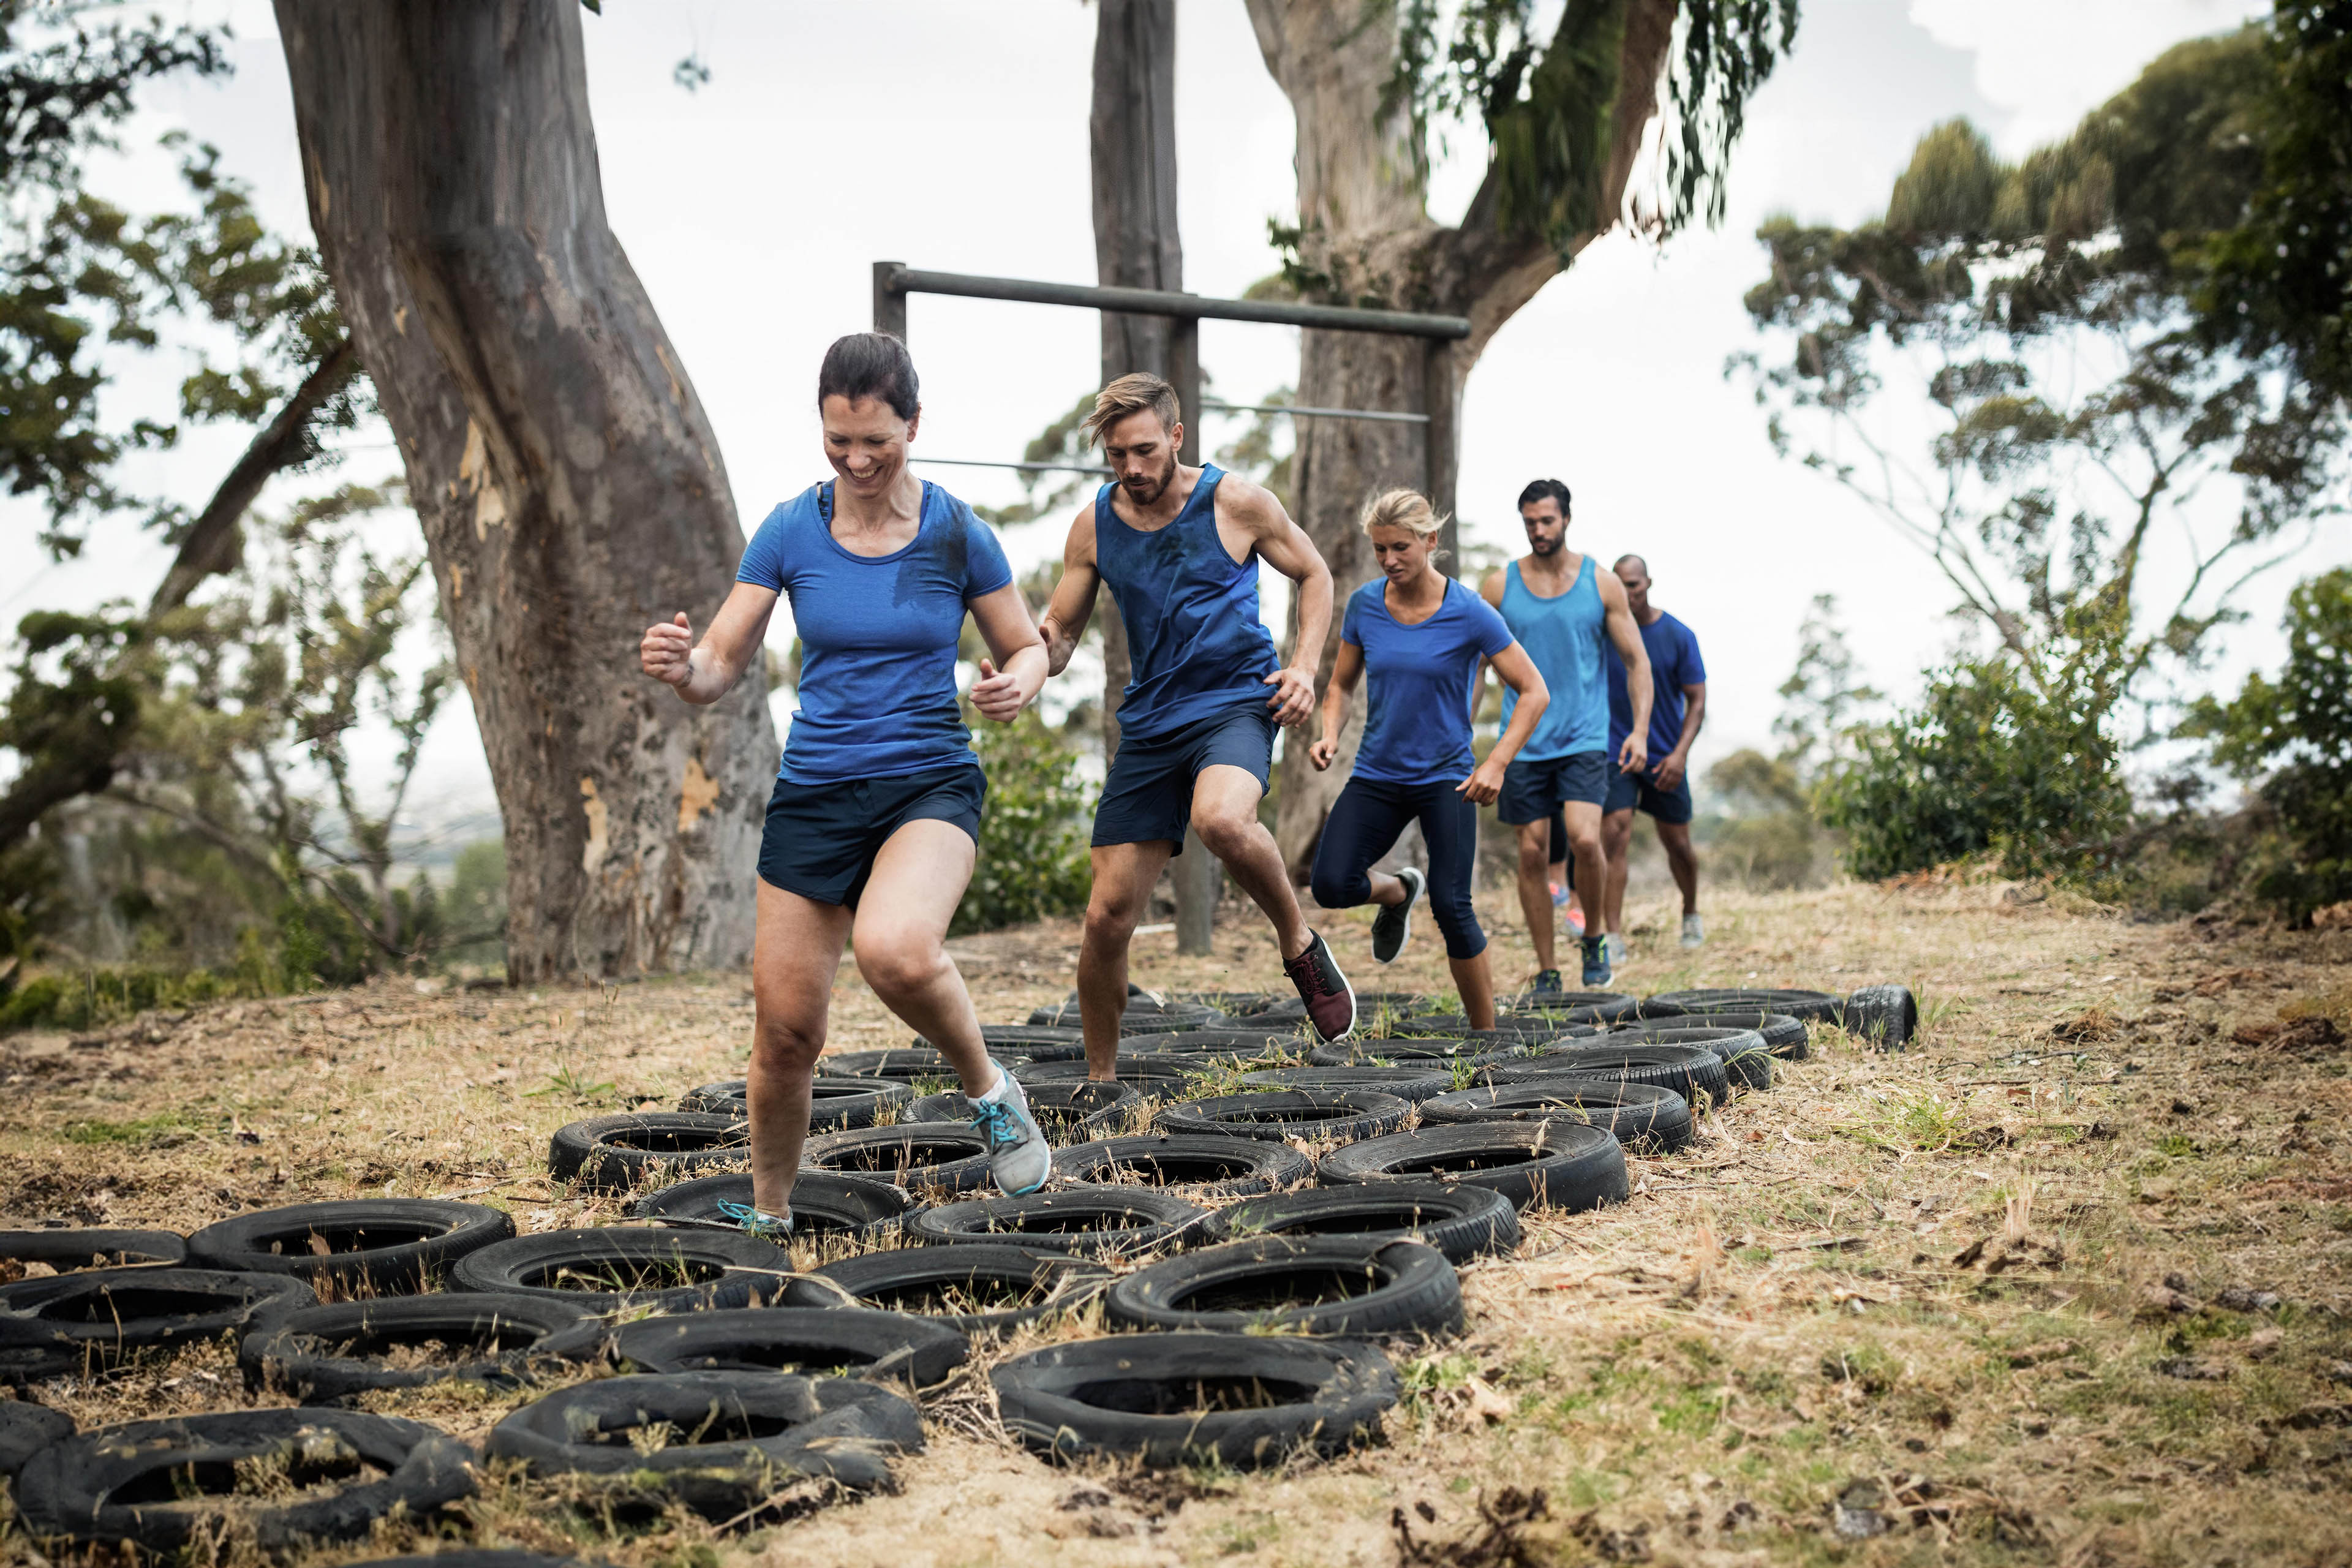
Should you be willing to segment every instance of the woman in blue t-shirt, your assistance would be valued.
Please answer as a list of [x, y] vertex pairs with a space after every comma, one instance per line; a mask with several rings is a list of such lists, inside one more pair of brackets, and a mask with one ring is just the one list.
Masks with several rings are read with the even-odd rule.
[[[1308, 754], [1318, 772], [1334, 762], [1356, 682], [1369, 675], [1366, 723], [1350, 777], [1326, 822], [1311, 875], [1313, 895], [1324, 908], [1381, 904], [1372, 930], [1373, 955], [1381, 963], [1393, 962], [1410, 936], [1410, 909], [1426, 889], [1465, 1011], [1475, 1028], [1494, 1026], [1493, 984], [1473, 900], [1477, 807], [1496, 800], [1507, 766], [1533, 732], [1549, 700], [1544, 681], [1497, 612], [1477, 595], [1434, 568], [1433, 549], [1444, 522], [1423, 495], [1401, 489], [1381, 495], [1367, 507], [1361, 522], [1383, 574], [1351, 594], [1346, 607], [1340, 647], [1322, 706], [1322, 734]], [[1509, 724], [1483, 763], [1472, 752], [1472, 710], [1482, 660], [1489, 661], [1517, 698]], [[1417, 817], [1428, 848], [1428, 872], [1407, 867], [1393, 876], [1370, 870]]]
[[789, 1197], [808, 1129], [812, 1074], [826, 1039], [829, 998], [845, 938], [874, 993], [951, 1062], [989, 1145], [995, 1181], [1009, 1194], [1042, 1186], [1051, 1156], [1017, 1083], [986, 1055], [975, 1011], [943, 938], [971, 875], [985, 784], [957, 704], [957, 641], [968, 609], [991, 650], [969, 695], [974, 709], [997, 723], [1013, 720], [1046, 679], [1046, 653], [995, 535], [964, 503], [908, 471], [908, 448], [919, 426], [918, 376], [897, 338], [864, 332], [839, 339], [824, 358], [817, 391], [826, 455], [836, 475], [772, 510], [745, 549], [735, 587], [698, 646], [684, 614], [645, 633], [642, 668], [698, 705], [717, 700], [761, 660], [768, 622], [779, 595], [788, 596], [803, 652], [793, 717], [761, 839], [753, 973], [756, 1022], [748, 1085], [753, 1205], [721, 1206], [754, 1235], [789, 1235]]

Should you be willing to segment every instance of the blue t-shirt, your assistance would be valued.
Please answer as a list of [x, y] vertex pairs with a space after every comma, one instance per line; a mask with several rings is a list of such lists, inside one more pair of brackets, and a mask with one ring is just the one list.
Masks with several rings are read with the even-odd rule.
[[961, 721], [955, 679], [956, 651], [967, 605], [1011, 582], [1009, 564], [995, 533], [961, 501], [925, 481], [917, 535], [907, 546], [886, 555], [866, 558], [845, 550], [830, 532], [834, 484], [828, 480], [776, 507], [760, 526], [742, 556], [737, 581], [775, 590], [789, 598], [803, 650], [798, 698], [779, 773], [792, 783], [815, 784], [917, 773], [971, 762], [969, 731]]
[[1360, 586], [1348, 598], [1341, 638], [1362, 650], [1367, 680], [1367, 721], [1355, 760], [1354, 775], [1409, 786], [1466, 778], [1476, 764], [1471, 744], [1473, 684], [1481, 658], [1490, 658], [1513, 645], [1514, 637], [1500, 615], [1470, 588], [1450, 580], [1439, 607], [1428, 619], [1410, 626], [1395, 621], [1385, 603], [1386, 578], [1381, 576]]
[[[1706, 683], [1706, 677], [1697, 641], [1687, 626], [1662, 611], [1651, 624], [1639, 628], [1650, 661], [1654, 689], [1647, 752], [1652, 768], [1680, 742], [1686, 705], [1683, 687]], [[1614, 643], [1604, 643], [1605, 680], [1610, 708], [1609, 754], [1613, 758], [1632, 730], [1632, 715], [1626, 668]]]

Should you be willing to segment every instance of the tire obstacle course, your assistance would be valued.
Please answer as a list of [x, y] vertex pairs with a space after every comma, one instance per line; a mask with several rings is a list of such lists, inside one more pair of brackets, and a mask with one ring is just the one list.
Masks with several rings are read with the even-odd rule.
[[[804, 1273], [787, 1249], [728, 1228], [718, 1205], [751, 1197], [741, 1083], [694, 1087], [676, 1112], [589, 1118], [554, 1134], [549, 1168], [578, 1191], [638, 1194], [625, 1222], [520, 1236], [503, 1211], [463, 1202], [374, 1199], [260, 1210], [195, 1231], [0, 1231], [0, 1255], [57, 1270], [0, 1288], [0, 1462], [21, 1525], [37, 1538], [176, 1550], [234, 1517], [267, 1554], [363, 1536], [390, 1513], [425, 1521], [473, 1491], [482, 1456], [429, 1425], [347, 1408], [364, 1394], [452, 1382], [519, 1402], [490, 1429], [486, 1451], [539, 1477], [653, 1490], [720, 1525], [746, 1523], [785, 1485], [812, 1480], [854, 1492], [890, 1486], [892, 1460], [923, 1446], [922, 1400], [956, 1382], [978, 1348], [1063, 1313], [1097, 1314], [1105, 1332], [999, 1360], [982, 1370], [1005, 1432], [1043, 1458], [1255, 1467], [1375, 1439], [1400, 1384], [1381, 1342], [1443, 1338], [1465, 1326], [1457, 1266], [1518, 1247], [1523, 1209], [1578, 1213], [1626, 1198], [1627, 1154], [1686, 1148], [1701, 1117], [1805, 1057], [1810, 1022], [1900, 1050], [1917, 1025], [1907, 990], [1877, 985], [1852, 994], [1716, 990], [1515, 1006], [1480, 1038], [1433, 1033], [1419, 997], [1380, 997], [1382, 1036], [1315, 1046], [1292, 1019], [1251, 995], [1132, 999], [1115, 1086], [1089, 1084], [1076, 1033], [1042, 1018], [989, 1032], [1063, 1142], [1047, 1188], [1022, 1198], [990, 1194], [980, 1139], [957, 1122], [945, 1061], [926, 1047], [831, 1056], [793, 1204], [797, 1239], [833, 1259]], [[302, 1403], [121, 1424], [83, 1432], [37, 1400], [47, 1379], [101, 1379], [153, 1355], [233, 1337], [246, 1384]], [[304, 1482], [294, 1500], [238, 1497], [236, 1478], [260, 1464]], [[456, 1552], [430, 1561], [536, 1568], [527, 1552]]]

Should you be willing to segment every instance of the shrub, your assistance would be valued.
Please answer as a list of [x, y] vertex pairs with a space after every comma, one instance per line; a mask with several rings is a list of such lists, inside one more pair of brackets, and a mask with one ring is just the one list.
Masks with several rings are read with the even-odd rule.
[[2182, 733], [2214, 740], [2213, 761], [2244, 779], [2261, 779], [2257, 794], [2275, 816], [2280, 842], [2254, 878], [2253, 892], [2301, 925], [2317, 910], [2352, 898], [2352, 568], [2338, 568], [2303, 582], [2291, 593], [2284, 621], [2289, 645], [2285, 664], [2275, 684], [2258, 673], [2250, 677], [2239, 698], [2225, 705], [2208, 698], [2194, 708]]
[[1749, 888], [1772, 890], [1817, 885], [1826, 879], [1827, 844], [1813, 817], [1810, 795], [1792, 755], [1770, 756], [1750, 747], [1728, 754], [1710, 767], [1706, 779], [1720, 805], [1698, 820], [1698, 836], [1708, 852], [1712, 874], [1733, 877]]
[[950, 934], [962, 934], [1083, 911], [1090, 888], [1087, 839], [1094, 795], [1077, 776], [1080, 752], [1030, 709], [1010, 724], [974, 722], [974, 743], [990, 784], [972, 879], [950, 928]]
[[2090, 880], [2107, 871], [2133, 808], [2105, 721], [2114, 699], [2089, 662], [2057, 665], [2039, 689], [2009, 658], [1964, 658], [1932, 675], [1919, 707], [1858, 731], [1859, 753], [1827, 775], [1822, 794], [1823, 821], [1848, 836], [1847, 868], [1859, 878], [1881, 879], [1994, 851], [2006, 875]]

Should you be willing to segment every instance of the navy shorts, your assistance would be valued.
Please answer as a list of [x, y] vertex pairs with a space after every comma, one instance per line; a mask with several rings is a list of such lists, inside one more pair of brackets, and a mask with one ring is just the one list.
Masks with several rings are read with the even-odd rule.
[[1661, 790], [1654, 781], [1654, 766], [1651, 771], [1633, 775], [1612, 768], [1604, 814], [1637, 809], [1662, 823], [1678, 825], [1688, 823], [1694, 818], [1694, 804], [1686, 773], [1673, 791]]
[[976, 840], [987, 788], [982, 772], [975, 763], [895, 777], [851, 780], [831, 784], [800, 784], [779, 779], [768, 805], [758, 865], [760, 878], [770, 884], [822, 904], [856, 906], [882, 846], [905, 823], [924, 818], [952, 823]]
[[1270, 776], [1274, 724], [1270, 710], [1258, 706], [1213, 714], [1146, 742], [1123, 736], [1101, 792], [1091, 841], [1094, 847], [1155, 841], [1172, 841], [1179, 854], [1192, 814], [1194, 782], [1202, 769], [1213, 765], [1237, 765], [1253, 774], [1264, 789]]
[[1609, 763], [1605, 753], [1597, 750], [1536, 761], [1517, 759], [1507, 765], [1497, 803], [1497, 818], [1505, 824], [1521, 825], [1546, 820], [1565, 802], [1580, 802], [1601, 806], [1607, 797]]

